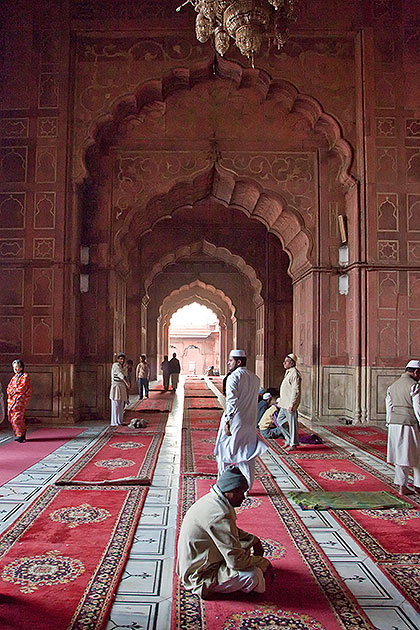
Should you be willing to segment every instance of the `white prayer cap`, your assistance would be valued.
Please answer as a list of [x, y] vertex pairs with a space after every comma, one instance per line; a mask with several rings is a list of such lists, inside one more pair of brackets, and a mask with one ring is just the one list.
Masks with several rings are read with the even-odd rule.
[[420, 361], [418, 360], [411, 360], [407, 363], [406, 368], [416, 369], [420, 369]]
[[271, 394], [267, 392], [268, 393], [264, 393], [262, 397], [264, 401], [265, 400], [269, 400], [271, 398]]
[[242, 358], [246, 357], [246, 354], [244, 350], [242, 349], [235, 349], [230, 352], [229, 358]]
[[276, 404], [279, 405], [281, 404], [281, 399], [280, 397], [276, 399]]
[[294, 353], [290, 353], [286, 356], [291, 359], [296, 363], [297, 363], [297, 357]]

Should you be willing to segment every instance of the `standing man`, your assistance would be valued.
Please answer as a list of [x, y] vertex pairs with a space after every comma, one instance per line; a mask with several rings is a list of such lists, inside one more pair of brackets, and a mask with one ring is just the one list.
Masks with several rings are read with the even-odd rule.
[[214, 452], [218, 465], [218, 477], [220, 477], [227, 468], [233, 464], [237, 466], [246, 479], [250, 491], [253, 484], [255, 473], [255, 458], [262, 455], [268, 448], [256, 432], [256, 423], [259, 382], [258, 377], [246, 369], [246, 356], [244, 350], [232, 350], [229, 357], [228, 366], [230, 373], [226, 382], [226, 407], [221, 419]]
[[169, 362], [169, 370], [172, 390], [175, 391], [178, 385], [180, 371], [181, 371], [180, 361], [176, 357], [176, 353], [173, 353], [171, 360]]
[[246, 480], [237, 467], [230, 467], [221, 475], [209, 493], [203, 496], [189, 508], [184, 517], [180, 530], [176, 571], [184, 587], [204, 599], [240, 591], [247, 593], [251, 592], [262, 593], [266, 590], [266, 582], [274, 577], [274, 570], [271, 564], [264, 556], [263, 545], [257, 536], [239, 529], [236, 524], [235, 507], [239, 507], [243, 501], [248, 486]]
[[124, 353], [119, 353], [115, 361], [112, 366], [111, 373], [111, 385], [109, 397], [111, 400], [111, 426], [116, 426], [124, 424], [123, 423], [124, 402], [128, 400], [128, 391], [129, 385], [123, 368], [126, 356]]
[[418, 382], [420, 378], [420, 360], [410, 360], [400, 378], [388, 388], [386, 396], [386, 422], [388, 429], [387, 462], [394, 464], [395, 468], [394, 482], [398, 486], [400, 495], [407, 495], [413, 493], [408, 487], [409, 468], [413, 468], [414, 490], [420, 494], [420, 387]]
[[163, 378], [163, 383], [164, 391], [168, 391], [169, 389], [170, 373], [170, 363], [168, 359], [168, 355], [164, 355], [164, 359], [162, 362], [160, 367], [162, 372]]
[[143, 389], [144, 391], [145, 398], [149, 398], [149, 386], [150, 370], [150, 366], [146, 359], [146, 355], [142, 354], [140, 357], [140, 361], [136, 368], [136, 378], [138, 383], [139, 395], [139, 400], [143, 399]]
[[[287, 450], [292, 450], [298, 447], [299, 443], [298, 426], [298, 415], [297, 410], [299, 406], [301, 398], [301, 375], [296, 366], [297, 358], [294, 353], [290, 353], [284, 358], [283, 365], [286, 371], [280, 387], [280, 394], [277, 400], [280, 408], [277, 418], [277, 425], [281, 427], [284, 419], [287, 419], [289, 430], [285, 445]], [[288, 433], [283, 429], [286, 435]]]

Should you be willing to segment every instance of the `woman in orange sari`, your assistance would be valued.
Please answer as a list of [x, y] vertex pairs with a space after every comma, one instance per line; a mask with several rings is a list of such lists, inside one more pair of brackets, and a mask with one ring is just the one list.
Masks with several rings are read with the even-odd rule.
[[24, 372], [24, 364], [22, 360], [18, 359], [12, 362], [14, 374], [7, 387], [8, 401], [8, 418], [13, 428], [15, 435], [15, 441], [24, 442], [26, 438], [26, 425], [24, 417], [24, 412], [31, 395], [31, 387], [29, 375]]

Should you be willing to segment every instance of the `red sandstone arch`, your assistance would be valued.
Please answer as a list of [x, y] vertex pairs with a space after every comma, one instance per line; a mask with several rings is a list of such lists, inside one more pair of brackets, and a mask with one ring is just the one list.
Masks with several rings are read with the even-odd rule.
[[235, 268], [247, 278], [252, 289], [253, 295], [253, 300], [256, 305], [261, 305], [263, 301], [261, 295], [262, 283], [257, 277], [255, 270], [245, 262], [243, 258], [234, 254], [224, 247], [218, 247], [211, 243], [203, 239], [188, 246], [179, 247], [176, 251], [166, 255], [157, 263], [153, 267], [145, 279], [144, 285], [147, 298], [151, 286], [155, 277], [165, 269], [169, 265], [190, 257], [195, 254], [202, 253], [212, 258], [223, 261]]

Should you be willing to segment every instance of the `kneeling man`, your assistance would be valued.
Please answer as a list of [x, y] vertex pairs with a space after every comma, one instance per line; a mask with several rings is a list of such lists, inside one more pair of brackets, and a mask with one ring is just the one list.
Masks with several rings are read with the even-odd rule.
[[239, 529], [236, 524], [236, 514], [234, 508], [240, 506], [244, 499], [244, 494], [248, 488], [246, 479], [237, 467], [232, 466], [224, 471], [210, 491], [189, 508], [181, 525], [178, 546], [177, 573], [184, 587], [205, 599], [236, 591], [264, 593], [266, 586], [266, 579], [269, 574], [272, 578], [273, 568], [270, 562], [263, 557], [264, 551], [261, 541], [254, 535]]

